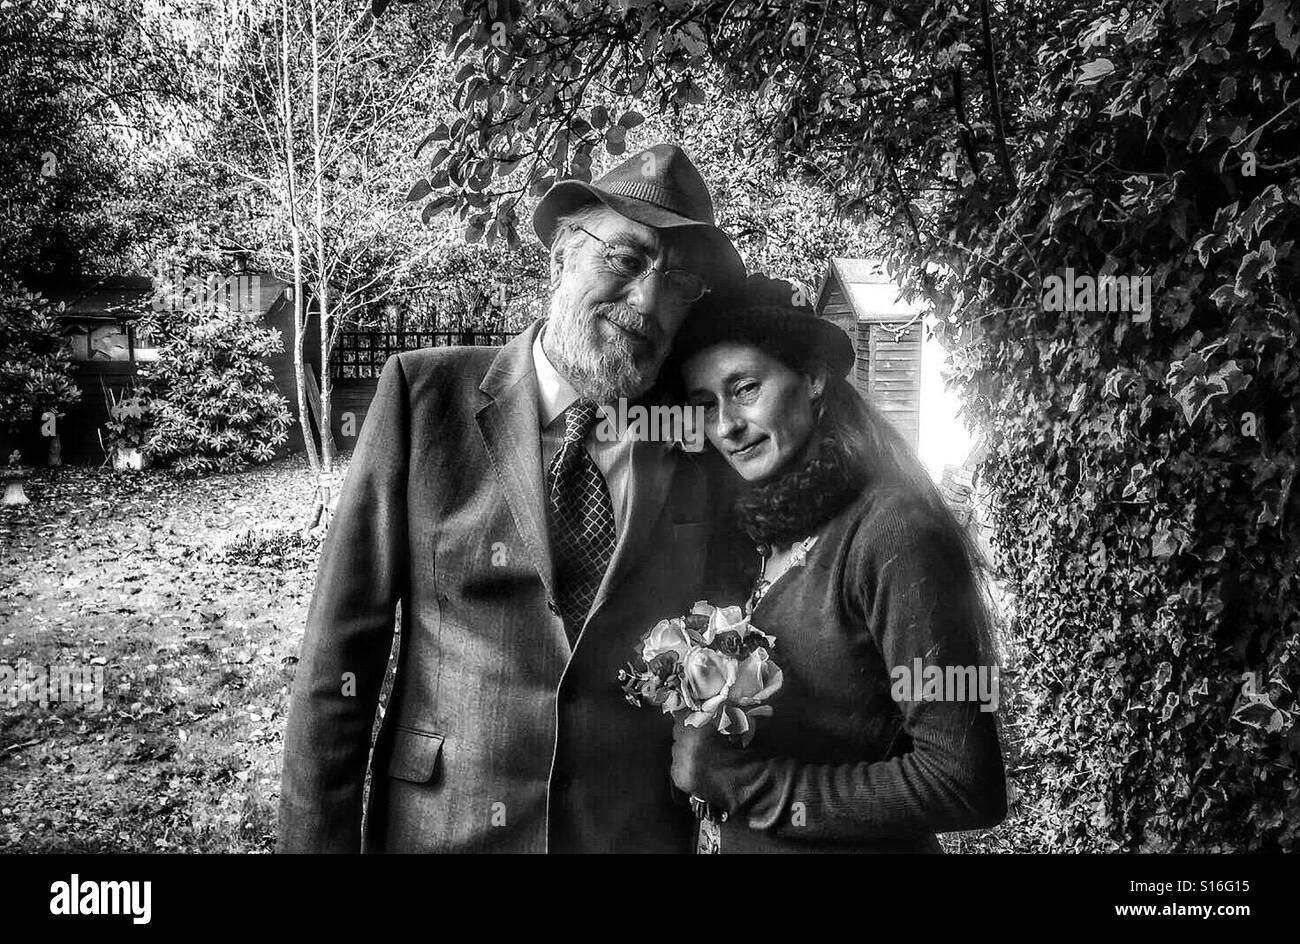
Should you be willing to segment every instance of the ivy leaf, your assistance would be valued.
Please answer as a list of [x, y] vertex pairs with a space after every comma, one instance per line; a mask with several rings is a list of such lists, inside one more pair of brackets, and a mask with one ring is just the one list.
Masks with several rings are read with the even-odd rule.
[[1099, 58], [1083, 66], [1075, 79], [1076, 84], [1082, 87], [1086, 87], [1097, 84], [1116, 70], [1112, 61], [1106, 58]]
[[1234, 283], [1229, 282], [1222, 285], [1209, 296], [1219, 309], [1226, 309], [1249, 300], [1250, 296], [1239, 291]]
[[1194, 376], [1187, 383], [1174, 393], [1174, 398], [1182, 407], [1187, 423], [1192, 426], [1213, 400], [1228, 395], [1228, 387], [1223, 378], [1216, 375], [1208, 378]]
[[1192, 247], [1202, 267], [1207, 267], [1210, 259], [1213, 254], [1226, 248], [1228, 244], [1227, 238], [1218, 233], [1209, 233], [1197, 239]]
[[644, 122], [645, 118], [640, 112], [633, 110], [629, 110], [620, 117], [617, 124], [627, 131], [636, 127]]
[[1284, 0], [1266, 0], [1262, 14], [1251, 28], [1272, 25], [1278, 43], [1294, 57], [1300, 49], [1300, 25], [1292, 17], [1289, 3]]
[[1229, 395], [1236, 394], [1248, 386], [1249, 378], [1241, 369], [1237, 361], [1229, 360], [1211, 375], [1211, 381], [1221, 382]]
[[1245, 254], [1237, 272], [1234, 290], [1237, 295], [1244, 296], [1253, 290], [1259, 279], [1270, 274], [1276, 267], [1276, 253], [1270, 240], [1263, 240], [1258, 249]]
[[1115, 368], [1108, 374], [1103, 383], [1103, 396], [1109, 399], [1118, 399], [1123, 393], [1137, 379], [1137, 373], [1127, 368]]
[[[1171, 531], [1167, 520], [1160, 520], [1152, 537], [1152, 555], [1158, 558], [1168, 558], [1178, 551], [1178, 544]], [[1163, 667], [1168, 663], [1162, 663]]]

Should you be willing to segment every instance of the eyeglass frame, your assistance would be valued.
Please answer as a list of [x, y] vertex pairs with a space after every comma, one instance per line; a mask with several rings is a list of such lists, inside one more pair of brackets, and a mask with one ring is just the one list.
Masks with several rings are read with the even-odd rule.
[[[711, 288], [703, 277], [697, 273], [679, 267], [667, 268], [660, 268], [660, 263], [650, 259], [650, 263], [639, 276], [621, 276], [614, 272], [614, 276], [629, 284], [643, 280], [656, 270], [666, 277], [671, 272], [679, 272], [697, 279], [702, 283], [702, 289], [698, 296], [691, 298], [680, 296], [683, 302], [690, 304], [698, 301], [711, 291]], [[594, 234], [581, 225], [575, 225], [576, 228], [599, 243], [604, 247], [606, 261], [612, 252], [619, 250], [626, 250], [637, 253], [648, 259], [648, 254], [634, 246], [620, 246]]]

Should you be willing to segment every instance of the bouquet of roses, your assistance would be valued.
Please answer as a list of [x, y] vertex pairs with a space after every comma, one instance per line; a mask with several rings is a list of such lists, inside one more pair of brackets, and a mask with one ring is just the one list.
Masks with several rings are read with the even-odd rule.
[[773, 714], [771, 706], [764, 703], [782, 686], [782, 672], [769, 655], [777, 640], [751, 625], [738, 606], [719, 608], [700, 600], [686, 616], [659, 621], [642, 639], [638, 652], [641, 669], [632, 661], [618, 675], [627, 699], [635, 707], [659, 706], [664, 713], [675, 715], [688, 727], [716, 726], [716, 730], [746, 746], [754, 736], [755, 718]]

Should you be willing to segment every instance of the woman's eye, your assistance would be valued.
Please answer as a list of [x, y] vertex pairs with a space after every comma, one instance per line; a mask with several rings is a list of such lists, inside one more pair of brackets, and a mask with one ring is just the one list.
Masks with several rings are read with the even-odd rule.
[[746, 398], [750, 398], [758, 392], [758, 384], [753, 382], [740, 385], [736, 389], [736, 396]]

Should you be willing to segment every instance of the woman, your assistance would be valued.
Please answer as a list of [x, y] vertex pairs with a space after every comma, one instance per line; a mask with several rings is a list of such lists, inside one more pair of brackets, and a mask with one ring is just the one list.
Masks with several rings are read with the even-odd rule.
[[1004, 768], [996, 727], [996, 665], [977, 555], [906, 442], [844, 380], [855, 355], [844, 332], [791, 303], [790, 285], [753, 276], [739, 302], [697, 311], [678, 334], [672, 360], [690, 404], [704, 408], [708, 440], [741, 479], [735, 524], [747, 537], [761, 571], [748, 600], [752, 624], [777, 639], [773, 657], [785, 681], [750, 745], [741, 750], [711, 728], [676, 728], [671, 772], [677, 788], [706, 803], [721, 852], [940, 852], [935, 833], [993, 826], [1006, 816]]

